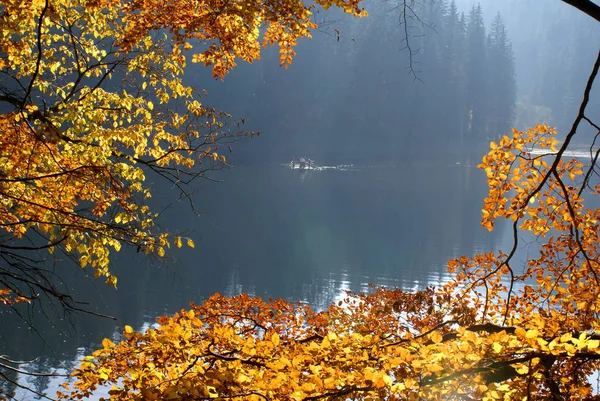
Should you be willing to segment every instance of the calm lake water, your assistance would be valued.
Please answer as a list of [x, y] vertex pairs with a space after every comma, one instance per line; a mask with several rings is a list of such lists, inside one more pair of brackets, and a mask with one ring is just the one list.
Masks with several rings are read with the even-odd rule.
[[[0, 353], [24, 360], [38, 358], [29, 368], [36, 371], [63, 372], [99, 345], [103, 337], [117, 337], [126, 323], [140, 330], [151, 325], [156, 317], [186, 307], [190, 301], [198, 303], [214, 292], [230, 295], [244, 292], [259, 296], [306, 302], [319, 310], [343, 296], [346, 290], [368, 291], [370, 284], [416, 289], [447, 280], [446, 263], [450, 258], [503, 248], [511, 241], [506, 226], [500, 225], [490, 234], [479, 226], [481, 206], [487, 189], [484, 174], [476, 168], [481, 155], [446, 154], [433, 157], [407, 155], [403, 163], [363, 165], [324, 165], [313, 171], [291, 170], [280, 162], [261, 166], [239, 166], [216, 174], [223, 183], [203, 182], [194, 197], [202, 216], [195, 217], [185, 202], [174, 202], [163, 211], [163, 228], [193, 237], [196, 249], [173, 250], [163, 260], [150, 259], [133, 251], [121, 252], [114, 260], [114, 269], [120, 278], [116, 291], [85, 276], [85, 271], [69, 266], [62, 274], [73, 295], [90, 303], [90, 309], [116, 317], [112, 320], [88, 316], [64, 316], [61, 311], [50, 308], [28, 312], [35, 326], [37, 334], [12, 312], [0, 310]], [[53, 395], [59, 379], [14, 377], [22, 383]], [[155, 197], [159, 203], [175, 194], [164, 188]], [[17, 390], [17, 398], [36, 399]]]

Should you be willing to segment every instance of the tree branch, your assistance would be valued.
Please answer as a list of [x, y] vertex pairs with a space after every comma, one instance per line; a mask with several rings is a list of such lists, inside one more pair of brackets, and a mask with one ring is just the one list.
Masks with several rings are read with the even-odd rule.
[[590, 0], [561, 0], [564, 2], [574, 7], [595, 19], [600, 22], [600, 6], [592, 1]]
[[41, 41], [43, 21], [49, 6], [49, 1], [47, 0], [46, 1], [39, 18], [37, 33], [37, 41], [38, 51], [35, 71], [32, 76], [26, 92], [21, 105], [22, 110], [27, 100], [31, 94], [31, 91], [39, 73], [40, 66], [43, 53]]

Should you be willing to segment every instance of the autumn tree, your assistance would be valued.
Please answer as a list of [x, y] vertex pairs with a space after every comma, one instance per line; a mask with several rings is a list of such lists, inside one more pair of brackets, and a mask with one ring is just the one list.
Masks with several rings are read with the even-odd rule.
[[[4, 77], [0, 85], [1, 114], [0, 215], [4, 233], [0, 245], [0, 295], [3, 303], [33, 300], [39, 292], [58, 298], [67, 308], [78, 308], [71, 300], [61, 294], [31, 251], [45, 250], [52, 254], [63, 253], [113, 286], [118, 281], [109, 268], [110, 254], [125, 245], [162, 256], [170, 246], [194, 245], [192, 240], [170, 235], [155, 228], [156, 213], [143, 204], [152, 192], [145, 182], [147, 174], [156, 174], [170, 182], [185, 195], [187, 185], [213, 167], [227, 161], [218, 146], [237, 134], [239, 125], [226, 114], [206, 106], [201, 90], [183, 84], [185, 65], [191, 61], [211, 67], [215, 78], [223, 78], [240, 59], [249, 62], [259, 59], [261, 47], [279, 45], [281, 66], [290, 65], [298, 38], [309, 37], [316, 24], [310, 20], [313, 7], [296, 0], [247, 2], [196, 1], [38, 0], [31, 1], [5, 0], [0, 3], [0, 69]], [[337, 6], [356, 15], [365, 15], [357, 0], [324, 0], [316, 2], [323, 7]]]
[[[68, 311], [84, 311], [84, 307], [69, 296], [51, 266], [51, 255], [60, 256], [54, 261], [88, 269], [114, 287], [118, 281], [110, 266], [111, 255], [125, 245], [162, 258], [170, 247], [194, 246], [193, 239], [163, 232], [156, 224], [158, 215], [145, 201], [153, 194], [145, 179], [152, 174], [168, 182], [188, 200], [188, 185], [227, 162], [220, 149], [238, 136], [254, 134], [241, 131], [240, 122], [206, 105], [203, 91], [183, 83], [187, 63], [200, 63], [212, 69], [213, 77], [221, 79], [241, 60], [251, 63], [260, 58], [261, 48], [278, 45], [282, 67], [291, 64], [298, 39], [309, 36], [318, 25], [311, 20], [314, 8], [338, 7], [357, 16], [367, 15], [359, 6], [360, 0], [319, 0], [309, 5], [300, 0], [273, 1], [169, 0], [124, 1], [120, 0], [0, 0], [0, 8], [0, 218], [0, 303], [13, 309], [15, 303], [49, 299]], [[11, 369], [10, 359], [0, 356], [1, 367]]]

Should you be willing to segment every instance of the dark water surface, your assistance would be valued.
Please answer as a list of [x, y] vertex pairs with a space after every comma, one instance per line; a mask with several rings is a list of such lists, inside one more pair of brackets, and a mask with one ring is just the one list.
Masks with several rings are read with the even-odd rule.
[[[222, 183], [203, 183], [194, 197], [202, 215], [196, 218], [185, 202], [175, 202], [163, 211], [162, 221], [166, 230], [178, 231], [195, 239], [196, 249], [172, 249], [162, 260], [151, 260], [133, 251], [121, 252], [114, 260], [114, 269], [119, 277], [118, 289], [114, 290], [85, 277], [85, 270], [67, 274], [74, 296], [89, 302], [94, 311], [115, 316], [116, 321], [88, 316], [65, 317], [60, 310], [45, 309], [48, 319], [38, 310], [30, 312], [37, 334], [12, 312], [0, 311], [0, 353], [21, 359], [39, 358], [28, 368], [45, 372], [64, 371], [97, 346], [104, 337], [116, 337], [126, 323], [140, 330], [152, 324], [155, 318], [187, 306], [190, 301], [198, 303], [214, 292], [230, 295], [244, 292], [259, 296], [306, 302], [319, 310], [343, 296], [345, 290], [368, 291], [370, 284], [416, 289], [442, 282], [448, 277], [445, 266], [449, 258], [502, 248], [510, 238], [502, 225], [490, 234], [479, 226], [480, 212], [486, 191], [485, 175], [475, 167], [480, 157], [444, 154], [426, 158], [408, 155], [405, 162], [391, 164], [322, 166], [314, 171], [295, 171], [276, 163], [266, 166], [240, 166], [219, 173], [215, 178], [224, 179]], [[60, 379], [33, 379], [15, 376], [18, 380], [52, 396]], [[159, 201], [172, 194], [164, 189], [157, 197]], [[17, 390], [18, 398], [36, 398]]]

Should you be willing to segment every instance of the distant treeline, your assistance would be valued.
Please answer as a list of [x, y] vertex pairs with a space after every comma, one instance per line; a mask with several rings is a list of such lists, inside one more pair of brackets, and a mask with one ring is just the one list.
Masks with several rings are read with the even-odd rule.
[[242, 159], [276, 160], [305, 155], [319, 161], [377, 160], [394, 161], [421, 146], [444, 148], [451, 146], [458, 148], [484, 144], [510, 130], [515, 117], [516, 85], [513, 52], [503, 19], [498, 13], [486, 30], [482, 7], [478, 5], [464, 11], [459, 10], [455, 1], [425, 1], [405, 19], [394, 1], [365, 3], [370, 16], [358, 21], [330, 14], [314, 16], [321, 27], [312, 40], [300, 44], [292, 66], [287, 71], [277, 66], [277, 49], [265, 52], [264, 61], [251, 66], [242, 66], [220, 83], [209, 89], [209, 99], [227, 111], [246, 118], [248, 128], [262, 131], [260, 138], [242, 146]]
[[[600, 47], [600, 24], [592, 18], [559, 0], [539, 1], [507, 0], [481, 0], [485, 9], [499, 10], [505, 18], [515, 51], [519, 93], [517, 104], [515, 125], [521, 129], [539, 122], [544, 122], [557, 127], [562, 137], [571, 127], [580, 106], [585, 85]], [[600, 121], [600, 86], [596, 85], [592, 91], [587, 116], [597, 123]], [[591, 142], [597, 131], [585, 123], [574, 138], [575, 142], [582, 144]]]

